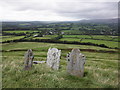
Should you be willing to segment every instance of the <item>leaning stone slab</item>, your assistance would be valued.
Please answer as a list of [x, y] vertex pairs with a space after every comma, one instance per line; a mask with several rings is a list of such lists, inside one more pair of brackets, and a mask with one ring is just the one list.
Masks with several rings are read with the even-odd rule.
[[81, 54], [79, 49], [78, 49], [72, 49], [72, 51], [67, 54], [67, 72], [71, 75], [81, 77], [85, 76], [84, 75], [84, 67], [85, 61], [85, 57], [82, 53]]
[[47, 57], [47, 61], [46, 62], [48, 66], [55, 70], [58, 70], [60, 65], [59, 66], [60, 62], [61, 50], [59, 50], [56, 48], [49, 48], [48, 50]]
[[24, 68], [25, 70], [29, 70], [32, 66], [33, 64], [33, 60], [34, 58], [33, 53], [31, 49], [30, 49], [25, 53], [24, 58], [25, 56], [24, 63]]
[[45, 63], [47, 61], [33, 61], [34, 64], [38, 64]]

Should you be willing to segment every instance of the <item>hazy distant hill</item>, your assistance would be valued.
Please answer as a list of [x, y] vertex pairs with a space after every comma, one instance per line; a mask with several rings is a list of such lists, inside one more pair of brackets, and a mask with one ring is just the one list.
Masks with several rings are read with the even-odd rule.
[[[98, 19], [86, 20], [82, 20], [78, 22], [85, 23], [118, 23], [118, 18], [113, 18], [115, 19]], [[120, 21], [120, 18], [119, 19]]]
[[28, 23], [33, 25], [42, 24], [57, 23], [104, 23], [102, 24], [107, 23], [118, 23], [118, 19], [120, 22], [120, 18], [115, 18], [113, 19], [93, 19], [87, 20], [73, 21], [11, 21], [13, 22], [8, 21], [4, 21], [2, 22], [3, 24], [5, 23], [12, 24], [16, 24], [14, 23], [18, 24], [21, 24]]

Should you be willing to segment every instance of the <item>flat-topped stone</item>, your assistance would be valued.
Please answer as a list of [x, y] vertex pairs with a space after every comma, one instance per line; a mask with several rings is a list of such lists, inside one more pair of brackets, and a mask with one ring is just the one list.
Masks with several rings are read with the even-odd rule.
[[72, 49], [72, 51], [67, 54], [67, 72], [71, 75], [78, 76], [79, 77], [83, 77], [84, 73], [84, 67], [85, 61], [85, 57], [82, 53], [81, 54], [79, 49]]
[[60, 65], [59, 64], [60, 62], [61, 50], [59, 50], [56, 48], [50, 48], [48, 49], [47, 58], [47, 62], [46, 60], [47, 65], [53, 69], [58, 70]]

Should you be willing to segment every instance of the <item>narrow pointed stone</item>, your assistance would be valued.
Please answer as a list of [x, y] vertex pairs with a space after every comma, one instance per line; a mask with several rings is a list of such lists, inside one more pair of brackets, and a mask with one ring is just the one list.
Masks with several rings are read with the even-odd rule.
[[25, 53], [24, 57], [25, 55], [24, 64], [24, 68], [25, 70], [29, 70], [32, 66], [33, 64], [33, 60], [34, 58], [33, 53], [31, 49], [30, 49]]

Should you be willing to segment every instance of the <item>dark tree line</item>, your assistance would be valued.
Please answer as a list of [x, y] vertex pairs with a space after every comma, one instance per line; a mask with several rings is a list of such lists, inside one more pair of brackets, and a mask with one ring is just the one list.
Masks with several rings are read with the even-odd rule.
[[[25, 31], [29, 30], [27, 31], [31, 30], [34, 31], [42, 31], [42, 32], [47, 34], [51, 34], [50, 32], [52, 32], [52, 34], [59, 34], [61, 31], [68, 30], [78, 30], [83, 34], [90, 35], [88, 34], [93, 35], [118, 35], [118, 24], [116, 23], [82, 23], [76, 22], [78, 23], [72, 22], [73, 23], [69, 22], [65, 22], [53, 23], [49, 23], [33, 22], [3, 22], [2, 29], [4, 31], [9, 31], [24, 30], [22, 31], [27, 30]], [[78, 35], [81, 33], [77, 33]]]

